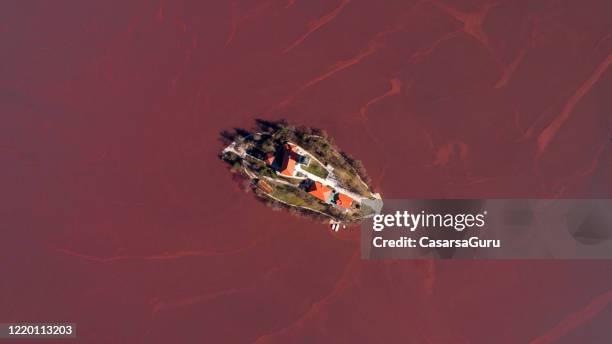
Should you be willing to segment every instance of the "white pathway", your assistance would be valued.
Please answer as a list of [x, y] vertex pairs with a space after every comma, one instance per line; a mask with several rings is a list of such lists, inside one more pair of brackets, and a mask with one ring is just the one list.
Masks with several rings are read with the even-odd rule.
[[296, 171], [300, 172], [308, 177], [307, 178], [321, 183], [324, 185], [332, 188], [339, 192], [344, 194], [350, 197], [354, 200], [360, 203], [365, 199], [369, 198], [357, 194], [350, 191], [342, 187], [334, 180], [327, 178], [324, 179], [301, 168], [301, 165], [297, 164], [296, 167]]

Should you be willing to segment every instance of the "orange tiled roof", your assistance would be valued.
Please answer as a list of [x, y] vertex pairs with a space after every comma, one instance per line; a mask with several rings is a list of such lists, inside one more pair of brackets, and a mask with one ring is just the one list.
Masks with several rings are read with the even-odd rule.
[[336, 202], [336, 204], [346, 209], [348, 209], [350, 208], [353, 201], [353, 199], [346, 195], [341, 193], [339, 193]]
[[294, 146], [289, 144], [285, 144], [284, 147], [282, 164], [280, 167], [280, 172], [282, 175], [291, 176], [293, 175], [296, 163], [297, 163], [296, 158], [296, 153], [294, 152], [295, 148]]
[[310, 189], [309, 194], [310, 194], [319, 199], [327, 203], [332, 193], [332, 189], [328, 187], [317, 181], [313, 183]]
[[284, 162], [282, 169], [280, 171], [282, 175], [290, 176], [294, 176], [293, 175], [296, 163], [296, 159], [295, 161], [294, 159], [290, 157], [282, 162]]
[[270, 166], [273, 162], [275, 158], [274, 154], [270, 153], [268, 153], [266, 158], [265, 160], [266, 164]]
[[273, 190], [271, 186], [266, 182], [264, 180], [260, 180], [257, 182], [257, 186], [261, 189], [267, 193], [271, 193]]

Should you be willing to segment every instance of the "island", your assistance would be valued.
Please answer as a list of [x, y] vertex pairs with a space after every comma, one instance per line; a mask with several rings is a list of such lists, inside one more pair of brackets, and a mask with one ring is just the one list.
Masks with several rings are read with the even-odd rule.
[[248, 182], [244, 184], [262, 201], [275, 208], [286, 208], [293, 213], [329, 222], [333, 229], [338, 229], [339, 225], [353, 224], [379, 213], [382, 208], [381, 196], [373, 191], [369, 184], [370, 180], [361, 162], [338, 149], [331, 138], [322, 129], [290, 125], [285, 120], [273, 121], [258, 119], [254, 130], [234, 129], [233, 132], [223, 131], [220, 137], [227, 146], [221, 151], [220, 158], [228, 164], [230, 171], [240, 179]]

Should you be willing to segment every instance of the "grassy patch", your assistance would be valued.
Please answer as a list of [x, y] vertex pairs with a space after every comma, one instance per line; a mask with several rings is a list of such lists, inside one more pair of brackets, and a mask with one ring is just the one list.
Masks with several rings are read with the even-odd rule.
[[327, 178], [328, 172], [325, 168], [325, 167], [313, 159], [311, 157], [309, 164], [306, 166], [301, 167], [306, 171], [311, 173], [324, 179]]
[[352, 191], [365, 197], [371, 197], [371, 193], [368, 189], [356, 175], [354, 172], [350, 172], [342, 168], [335, 168], [333, 172], [337, 179], [339, 183], [344, 186], [348, 189]]
[[370, 197], [371, 193], [367, 186], [363, 184], [358, 172], [346, 158], [326, 138], [313, 136], [307, 136], [301, 143], [305, 149], [316, 156], [325, 163], [331, 164], [334, 168], [334, 172], [340, 184], [346, 188], [365, 197]]
[[287, 203], [292, 205], [304, 207], [322, 212], [326, 212], [327, 208], [327, 205], [323, 204], [317, 199], [313, 197], [307, 193], [295, 187], [291, 187], [286, 185], [281, 185], [277, 184], [273, 186], [274, 190], [271, 195]]

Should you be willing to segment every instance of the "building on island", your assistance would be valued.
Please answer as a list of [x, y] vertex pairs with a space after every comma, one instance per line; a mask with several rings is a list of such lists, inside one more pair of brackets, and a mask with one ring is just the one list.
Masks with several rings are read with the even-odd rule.
[[273, 191], [272, 187], [265, 181], [260, 179], [256, 182], [256, 186], [260, 189], [267, 193], [272, 193]]
[[268, 166], [272, 166], [273, 162], [274, 162], [275, 156], [273, 153], [269, 152], [268, 152], [266, 156], [265, 161]]
[[283, 175], [289, 176], [293, 176], [298, 157], [297, 153], [295, 151], [295, 146], [290, 144], [286, 143], [283, 147], [282, 163], [278, 171]]
[[297, 153], [297, 149], [295, 145], [289, 143], [285, 143], [282, 148], [277, 151], [276, 154], [268, 153], [265, 162], [271, 167], [282, 175], [287, 176], [293, 176], [295, 172], [295, 167], [298, 161], [303, 161], [303, 158]]
[[353, 199], [346, 195], [341, 193], [337, 193], [334, 198], [335, 204], [344, 209], [344, 210], [348, 210], [350, 209], [353, 202]]
[[306, 191], [311, 195], [326, 203], [331, 203], [334, 195], [334, 191], [330, 188], [317, 181], [310, 181], [309, 185], [306, 187]]
[[[275, 154], [269, 152], [265, 157], [265, 163], [281, 175], [292, 177], [295, 175], [297, 164], [309, 164], [309, 159], [307, 156], [298, 154], [298, 147], [290, 143], [285, 143], [277, 150]], [[345, 194], [338, 192], [332, 188], [318, 181], [307, 178], [300, 185], [301, 188], [311, 195], [327, 204], [332, 204], [346, 211], [350, 210], [355, 200]], [[297, 174], [299, 176], [304, 174]]]
[[333, 204], [346, 211], [350, 210], [354, 200], [350, 197], [342, 193], [340, 193], [329, 187], [325, 185], [320, 182], [307, 179], [303, 184], [303, 188], [311, 195], [324, 202], [329, 204]]
[[295, 173], [295, 165], [310, 161], [305, 157], [297, 153], [297, 147], [290, 143], [286, 143], [275, 153], [277, 154], [268, 153], [265, 160], [267, 165], [271, 167], [280, 174], [284, 176], [293, 177]]

